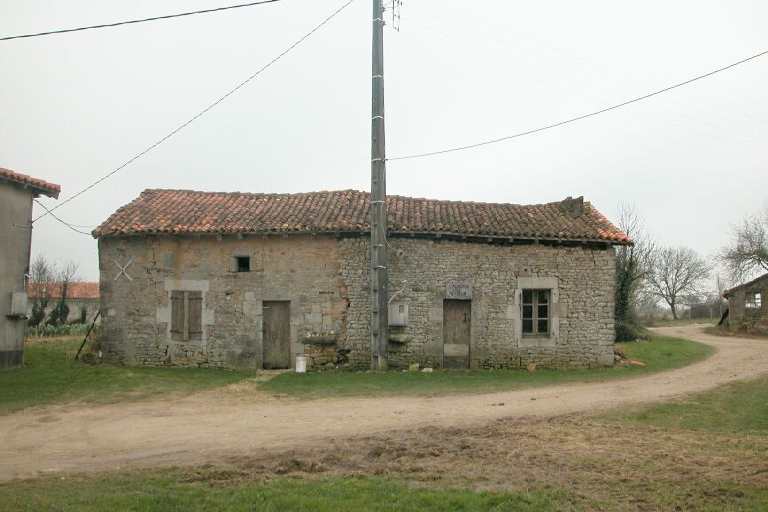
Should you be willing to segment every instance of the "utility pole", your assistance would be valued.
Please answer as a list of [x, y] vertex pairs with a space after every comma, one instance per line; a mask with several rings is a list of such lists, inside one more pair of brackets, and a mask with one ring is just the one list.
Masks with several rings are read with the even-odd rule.
[[371, 193], [370, 220], [371, 228], [370, 251], [370, 263], [371, 316], [370, 323], [372, 363], [372, 369], [387, 369], [388, 323], [388, 285], [386, 177], [385, 130], [384, 107], [384, 89], [383, 42], [384, 12], [382, 0], [373, 0], [372, 51], [372, 99], [371, 164]]

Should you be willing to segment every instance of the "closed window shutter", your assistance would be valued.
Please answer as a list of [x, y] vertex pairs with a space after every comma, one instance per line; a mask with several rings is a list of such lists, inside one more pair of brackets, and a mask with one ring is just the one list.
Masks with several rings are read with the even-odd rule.
[[174, 340], [182, 340], [184, 333], [184, 321], [185, 317], [184, 310], [184, 292], [180, 291], [173, 291], [171, 294], [171, 338]]
[[202, 292], [188, 292], [188, 302], [189, 312], [188, 316], [189, 320], [189, 324], [188, 331], [190, 340], [202, 340]]

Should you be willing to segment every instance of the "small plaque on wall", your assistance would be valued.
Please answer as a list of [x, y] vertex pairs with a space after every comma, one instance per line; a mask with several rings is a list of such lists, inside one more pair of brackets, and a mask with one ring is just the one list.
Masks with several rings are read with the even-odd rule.
[[465, 282], [449, 281], [446, 287], [446, 299], [471, 300], [472, 296], [472, 287], [470, 283]]

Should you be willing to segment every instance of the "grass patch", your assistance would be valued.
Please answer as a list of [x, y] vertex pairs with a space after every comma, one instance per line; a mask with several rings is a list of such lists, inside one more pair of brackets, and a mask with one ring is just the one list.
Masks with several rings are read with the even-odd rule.
[[82, 339], [76, 338], [61, 338], [56, 340], [28, 343], [25, 347], [25, 364], [23, 368], [0, 372], [0, 413], [9, 412], [31, 406], [70, 401], [109, 402], [131, 398], [143, 398], [163, 393], [194, 391], [221, 386], [236, 382], [253, 375], [252, 373], [199, 368], [135, 368], [101, 365], [90, 366], [72, 360]]
[[656, 336], [650, 341], [618, 344], [630, 358], [647, 363], [646, 367], [621, 367], [575, 370], [538, 370], [532, 373], [522, 370], [497, 370], [435, 371], [431, 373], [413, 372], [368, 372], [336, 371], [316, 372], [304, 374], [286, 373], [260, 385], [266, 391], [308, 398], [348, 396], [418, 395], [431, 394], [490, 392], [573, 382], [589, 382], [631, 377], [681, 367], [703, 359], [712, 354], [713, 348], [697, 342], [667, 337]]
[[385, 512], [408, 511], [500, 511], [540, 512], [563, 510], [564, 493], [556, 491], [543, 491], [504, 493], [475, 492], [464, 490], [455, 490], [414, 488], [395, 481], [376, 478], [330, 478], [319, 480], [303, 480], [283, 478], [261, 482], [246, 481], [222, 486], [214, 486], [204, 482], [186, 482], [181, 472], [136, 472], [96, 478], [41, 479], [0, 484], [0, 501], [7, 512], [53, 510], [60, 512], [74, 511], [83, 512], [110, 510], [143, 511], [182, 511], [187, 512], [216, 510], [236, 512], [306, 511], [327, 512], [368, 510]]
[[684, 400], [641, 407], [627, 411], [610, 413], [608, 417], [615, 420], [662, 427], [726, 433], [768, 435], [768, 376], [759, 379], [728, 384], [714, 390], [694, 395]]

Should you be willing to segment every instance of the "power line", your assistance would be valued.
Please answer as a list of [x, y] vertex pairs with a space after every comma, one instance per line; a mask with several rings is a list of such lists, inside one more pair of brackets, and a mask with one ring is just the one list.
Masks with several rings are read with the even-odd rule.
[[544, 126], [528, 130], [507, 136], [462, 146], [448, 148], [429, 152], [393, 157], [386, 159], [392, 161], [422, 158], [455, 152], [473, 149], [537, 133], [581, 120], [624, 107], [629, 105], [689, 84], [735, 67], [768, 54], [768, 49], [728, 65], [690, 79], [626, 101], [592, 112]]
[[52, 211], [46, 207], [43, 203], [36, 199], [33, 201], [46, 210], [47, 214], [50, 214], [53, 218], [73, 231], [90, 237], [92, 236], [91, 234], [80, 230], [74, 225], [69, 223], [52, 213]]
[[44, 36], [82, 31], [96, 29], [108, 28], [131, 24], [136, 24], [145, 22], [169, 19], [189, 16], [201, 14], [214, 13], [228, 10], [278, 2], [279, 0], [263, 0], [259, 1], [214, 8], [153, 17], [102, 24], [65, 29], [61, 29], [35, 33], [11, 36], [0, 37], [0, 41], [4, 41], [18, 39]]
[[355, 1], [349, 0], [278, 55], [233, 88], [210, 104], [191, 118], [178, 126], [166, 135], [132, 157], [124, 163], [73, 195], [58, 203], [52, 208], [34, 219], [33, 223], [45, 216], [75, 199], [128, 166], [153, 150], [191, 124], [228, 98], [277, 62], [323, 27]]

